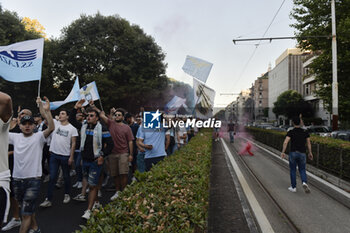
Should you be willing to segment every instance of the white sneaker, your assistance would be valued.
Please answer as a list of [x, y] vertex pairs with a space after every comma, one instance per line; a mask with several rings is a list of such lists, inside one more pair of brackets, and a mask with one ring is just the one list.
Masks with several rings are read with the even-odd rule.
[[82, 189], [82, 182], [77, 181], [72, 187], [80, 189], [81, 187]]
[[75, 170], [71, 170], [70, 172], [70, 176], [75, 176], [76, 175], [76, 171]]
[[12, 229], [21, 225], [21, 221], [22, 220], [13, 218], [5, 225], [7, 226], [5, 226], [0, 230], [5, 231]]
[[69, 194], [65, 194], [64, 197], [63, 203], [66, 204], [70, 202], [70, 198]]
[[86, 201], [86, 197], [84, 195], [80, 194], [77, 195], [77, 196], [73, 198], [74, 200], [84, 202]]
[[47, 197], [44, 201], [44, 203], [43, 201], [40, 205], [40, 207], [51, 207], [52, 205], [51, 201], [47, 200], [49, 199]]
[[109, 199], [112, 201], [113, 201], [118, 198], [119, 194], [119, 191], [118, 191]]
[[295, 193], [297, 191], [296, 188], [289, 187], [288, 189], [290, 192], [294, 192]]
[[303, 182], [302, 185], [304, 189], [305, 193], [310, 193], [310, 190], [307, 184], [308, 183]]
[[98, 190], [98, 197], [102, 197], [102, 193], [101, 190]]
[[86, 219], [87, 220], [90, 218], [91, 214], [91, 210], [86, 210], [82, 216], [82, 218]]
[[43, 183], [45, 183], [49, 181], [50, 177], [50, 175], [46, 175], [44, 178]]
[[94, 202], [94, 204], [92, 208], [92, 210], [100, 208], [102, 205], [98, 202]]

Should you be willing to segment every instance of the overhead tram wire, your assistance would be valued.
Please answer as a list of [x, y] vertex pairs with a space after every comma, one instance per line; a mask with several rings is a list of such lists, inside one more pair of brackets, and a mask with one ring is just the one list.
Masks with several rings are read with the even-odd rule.
[[[239, 79], [235, 79], [237, 80], [235, 81], [233, 86], [235, 86], [239, 80], [240, 80], [249, 64], [255, 54], [257, 50], [257, 49], [261, 43], [261, 39], [255, 46], [256, 46], [253, 52], [249, 58], [243, 69], [238, 78]], [[280, 6], [269, 25], [265, 31], [262, 37], [264, 37], [268, 31], [278, 14], [284, 4], [286, 0], [283, 0], [283, 1]]]

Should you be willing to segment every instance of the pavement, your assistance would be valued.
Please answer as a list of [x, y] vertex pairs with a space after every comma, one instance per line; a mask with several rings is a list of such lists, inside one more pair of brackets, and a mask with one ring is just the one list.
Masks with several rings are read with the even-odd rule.
[[[63, 204], [64, 192], [64, 188], [57, 189], [54, 191], [53, 204], [51, 207], [45, 208], [40, 207], [39, 204], [44, 200], [46, 196], [48, 183], [42, 183], [41, 194], [38, 200], [36, 212], [37, 218], [36, 216], [37, 221], [42, 233], [70, 233], [80, 229], [80, 225], [85, 225], [87, 221], [81, 218], [87, 208], [87, 202], [79, 202], [72, 199], [75, 196], [80, 193], [80, 189], [72, 188], [71, 190], [71, 200], [68, 204]], [[110, 202], [109, 198], [114, 195], [115, 192], [110, 189], [102, 189], [102, 198], [99, 198], [101, 204], [105, 205]], [[16, 233], [19, 231], [19, 227], [4, 232], [12, 233]], [[75, 184], [76, 177], [72, 177], [72, 184]], [[11, 212], [8, 219], [10, 220], [12, 216]]]

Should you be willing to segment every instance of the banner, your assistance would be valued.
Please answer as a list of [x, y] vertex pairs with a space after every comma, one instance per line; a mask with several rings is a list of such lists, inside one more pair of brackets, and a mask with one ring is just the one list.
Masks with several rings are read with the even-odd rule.
[[81, 88], [79, 92], [80, 96], [80, 99], [84, 99], [86, 100], [83, 105], [84, 106], [88, 105], [89, 101], [92, 100], [94, 101], [100, 99], [100, 98], [95, 81], [94, 81], [90, 83]]
[[166, 105], [164, 108], [165, 112], [165, 113], [170, 114], [177, 114], [178, 111], [181, 106], [188, 107], [185, 105], [186, 99], [181, 98], [177, 96], [174, 96]]
[[195, 57], [189, 56], [187, 56], [184, 64], [182, 68], [184, 71], [186, 73], [203, 82], [204, 83], [206, 83], [206, 81], [212, 68], [213, 64], [204, 60]]
[[42, 65], [43, 57], [44, 37], [39, 39], [31, 40], [20, 42], [6, 46], [0, 46], [0, 76], [4, 79], [8, 81], [15, 82], [24, 82], [37, 80], [41, 80]]
[[215, 91], [212, 89], [206, 86], [195, 79], [193, 79], [194, 97], [195, 104], [194, 111], [196, 117], [199, 118], [206, 119], [213, 116], [213, 111], [215, 95]]
[[80, 98], [79, 90], [80, 91], [79, 81], [78, 77], [77, 77], [73, 86], [73, 87], [71, 91], [64, 101], [58, 101], [50, 102], [50, 109], [53, 110], [57, 109], [58, 108], [64, 104], [75, 101], [78, 101]]

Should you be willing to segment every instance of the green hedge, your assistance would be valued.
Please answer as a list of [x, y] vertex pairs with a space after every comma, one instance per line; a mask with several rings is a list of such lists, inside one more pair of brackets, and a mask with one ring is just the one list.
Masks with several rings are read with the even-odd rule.
[[[334, 175], [340, 178], [350, 181], [350, 142], [331, 138], [311, 135], [312, 150], [314, 157], [313, 161], [308, 160], [308, 163], [318, 168]], [[267, 130], [253, 127], [247, 127], [248, 132], [254, 136], [255, 140], [259, 141], [280, 151], [282, 150], [282, 145], [285, 138], [286, 134], [285, 132], [280, 132], [271, 130]]]
[[205, 131], [192, 138], [187, 146], [153, 167], [151, 171], [146, 173], [135, 173], [139, 182], [135, 182], [127, 187], [115, 201], [109, 204], [102, 209], [95, 210], [87, 225], [82, 227], [82, 232], [149, 232], [202, 232], [206, 231], [209, 194], [209, 177], [211, 161], [211, 132]]

